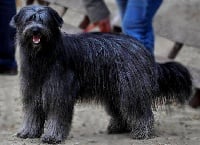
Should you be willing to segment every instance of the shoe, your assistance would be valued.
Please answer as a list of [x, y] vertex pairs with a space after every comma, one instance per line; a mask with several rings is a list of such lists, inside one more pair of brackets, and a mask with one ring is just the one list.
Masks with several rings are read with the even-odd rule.
[[189, 104], [192, 108], [196, 108], [200, 107], [200, 90], [198, 89], [197, 89], [195, 94], [191, 99], [189, 102]]
[[0, 65], [0, 75], [17, 75], [18, 73], [17, 67], [13, 68], [11, 68], [3, 66]]
[[97, 27], [98, 27], [100, 32], [111, 32], [111, 28], [110, 19], [108, 18], [106, 18], [97, 22], [93, 23], [90, 23], [90, 21], [88, 17], [89, 16], [85, 16], [82, 22], [80, 23], [79, 28], [84, 29], [84, 32], [89, 32], [96, 28]]
[[88, 25], [84, 31], [85, 32], [89, 32], [96, 28], [97, 27], [99, 27], [99, 31], [102, 32], [111, 32], [111, 27], [109, 18], [105, 18], [107, 19], [104, 19], [94, 23]]
[[84, 29], [85, 29], [89, 26], [90, 22], [89, 17], [86, 15], [83, 19], [81, 23], [79, 24], [79, 28]]
[[117, 33], [122, 33], [122, 28], [119, 26], [113, 26], [113, 28], [112, 32]]

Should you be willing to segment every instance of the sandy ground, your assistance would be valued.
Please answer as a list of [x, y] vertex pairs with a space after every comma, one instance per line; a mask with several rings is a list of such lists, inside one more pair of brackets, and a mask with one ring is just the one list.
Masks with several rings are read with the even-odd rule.
[[[76, 104], [73, 122], [72, 127], [70, 134], [68, 138], [63, 144], [68, 145], [141, 145], [145, 144], [150, 145], [199, 145], [200, 139], [200, 109], [194, 110], [187, 106], [181, 107], [175, 106], [171, 106], [169, 111], [163, 111], [167, 109], [165, 108], [159, 109], [158, 111], [154, 112], [155, 116], [155, 135], [152, 139], [144, 140], [134, 140], [130, 138], [128, 134], [114, 135], [107, 135], [106, 130], [109, 118], [102, 107], [94, 105], [84, 105]], [[22, 119], [22, 106], [20, 97], [19, 93], [18, 76], [0, 76], [0, 89], [1, 87], [0, 96], [0, 145], [37, 145], [41, 144], [40, 139], [20, 139], [15, 137], [15, 135], [20, 126], [20, 123]]]

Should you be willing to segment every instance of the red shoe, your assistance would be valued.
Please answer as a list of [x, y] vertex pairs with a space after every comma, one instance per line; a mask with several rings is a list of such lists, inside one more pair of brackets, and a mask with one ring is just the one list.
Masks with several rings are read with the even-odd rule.
[[88, 26], [84, 31], [85, 32], [89, 32], [93, 30], [94, 28], [99, 27], [99, 31], [102, 32], [111, 32], [111, 27], [109, 18], [107, 18], [102, 20], [101, 20], [97, 22], [93, 23], [89, 25]]
[[85, 29], [89, 26], [90, 22], [89, 17], [86, 15], [83, 19], [81, 23], [79, 24], [79, 28], [84, 29]]
[[97, 22], [90, 24], [90, 21], [88, 17], [89, 16], [85, 16], [82, 22], [80, 23], [79, 28], [85, 29], [84, 30], [84, 32], [89, 32], [91, 31], [97, 27], [98, 27], [100, 32], [111, 32], [111, 30], [110, 19], [108, 18], [106, 18]]

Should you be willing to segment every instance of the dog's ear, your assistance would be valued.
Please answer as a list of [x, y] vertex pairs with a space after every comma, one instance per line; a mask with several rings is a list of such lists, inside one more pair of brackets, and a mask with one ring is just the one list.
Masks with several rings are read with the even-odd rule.
[[18, 24], [19, 26], [19, 22], [22, 17], [23, 17], [21, 13], [18, 13], [12, 17], [9, 24], [11, 27], [16, 28], [17, 26]]
[[16, 28], [16, 24], [17, 18], [19, 16], [16, 15], [14, 16], [13, 16], [9, 24], [11, 27]]
[[55, 10], [51, 9], [50, 12], [53, 19], [56, 24], [59, 28], [61, 28], [63, 23], [63, 20]]

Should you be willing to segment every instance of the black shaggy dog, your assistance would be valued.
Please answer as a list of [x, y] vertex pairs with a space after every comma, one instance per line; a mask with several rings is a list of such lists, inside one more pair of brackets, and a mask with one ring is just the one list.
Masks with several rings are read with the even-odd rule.
[[180, 64], [173, 62], [162, 64], [156, 63], [153, 56], [137, 41], [129, 36], [105, 33], [90, 33], [69, 35], [61, 33], [60, 28], [63, 22], [62, 18], [52, 9], [48, 7], [36, 6], [29, 6], [21, 9], [19, 13], [12, 19], [11, 24], [17, 28], [17, 42], [20, 47], [21, 69], [21, 86], [25, 113], [23, 126], [17, 136], [23, 138], [30, 138], [41, 137], [43, 142], [52, 143], [58, 143], [64, 140], [68, 136], [71, 125], [75, 103], [84, 101], [89, 102], [93, 100], [105, 106], [106, 110], [111, 117], [108, 127], [108, 133], [117, 133], [130, 132], [132, 138], [137, 139], [146, 139], [151, 137], [154, 121], [152, 108], [158, 101], [176, 100], [182, 103], [190, 96], [191, 86], [191, 80], [190, 75], [186, 68]]

